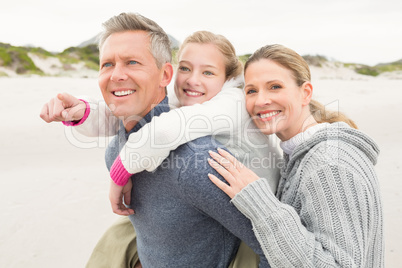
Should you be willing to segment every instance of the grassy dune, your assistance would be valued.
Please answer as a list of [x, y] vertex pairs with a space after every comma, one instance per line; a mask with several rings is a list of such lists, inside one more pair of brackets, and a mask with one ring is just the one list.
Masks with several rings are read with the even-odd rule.
[[[20, 47], [9, 45], [11, 44], [0, 43], [0, 67], [3, 67], [13, 71], [18, 74], [34, 74], [43, 76], [50, 75], [46, 73], [37, 66], [35, 64], [29, 54], [34, 54], [42, 59], [57, 58], [62, 64], [62, 70], [67, 71], [74, 70], [74, 64], [83, 63], [86, 68], [92, 70], [99, 70], [99, 52], [97, 46], [92, 44], [82, 47], [70, 47], [59, 53], [53, 53], [37, 47]], [[370, 76], [377, 76], [385, 72], [402, 71], [402, 59], [394, 62], [371, 66], [355, 63], [345, 63], [330, 61], [327, 57], [320, 55], [305, 55], [304, 58], [310, 66], [322, 67], [330, 62], [337, 67], [345, 67], [353, 70], [357, 73]], [[240, 55], [239, 59], [244, 63], [252, 54], [246, 54], [244, 55]], [[174, 63], [176, 63], [177, 48], [172, 51]], [[8, 75], [4, 72], [0, 71], [0, 77]]]

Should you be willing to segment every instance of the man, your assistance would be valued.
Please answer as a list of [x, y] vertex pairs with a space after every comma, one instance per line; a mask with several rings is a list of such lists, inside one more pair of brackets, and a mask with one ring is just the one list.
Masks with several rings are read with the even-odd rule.
[[[145, 171], [134, 175], [124, 188], [111, 183], [111, 195], [118, 193], [119, 198], [111, 200], [115, 209], [131, 214], [130, 218], [137, 233], [138, 254], [143, 267], [227, 267], [237, 250], [241, 238], [261, 257], [260, 267], [269, 267], [267, 262], [253, 233], [250, 221], [233, 206], [227, 196], [211, 183], [206, 174], [211, 173], [219, 176], [207, 163], [208, 151], [216, 149], [216, 143], [209, 137], [205, 137], [179, 147], [174, 151], [169, 156], [155, 172], [150, 173]], [[106, 151], [106, 162], [109, 169], [127, 140], [130, 134], [137, 131], [154, 116], [169, 111], [165, 88], [171, 80], [173, 73], [168, 37], [164, 31], [154, 22], [142, 16], [133, 14], [122, 14], [112, 18], [104, 24], [105, 29], [100, 41], [100, 64], [99, 85], [105, 102], [113, 111], [114, 115], [121, 120], [120, 134], [113, 139]], [[57, 117], [52, 114], [50, 106], [44, 107], [41, 116], [46, 121], [50, 121]], [[83, 110], [79, 111], [74, 119], [78, 120], [84, 117]], [[125, 207], [122, 201], [123, 194], [130, 208]], [[84, 103], [74, 100], [76, 108]]]

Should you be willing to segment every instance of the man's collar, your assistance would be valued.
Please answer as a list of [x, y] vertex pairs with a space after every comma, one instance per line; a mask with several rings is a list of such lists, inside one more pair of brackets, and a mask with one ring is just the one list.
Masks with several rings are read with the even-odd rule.
[[[132, 133], [136, 132], [140, 129], [146, 124], [150, 122], [154, 116], [158, 116], [163, 113], [168, 111], [169, 113], [170, 109], [168, 101], [168, 97], [167, 96], [158, 104], [147, 114], [136, 124], [132, 130], [127, 133], [126, 132], [127, 138]], [[122, 120], [120, 123], [120, 127], [124, 129], [125, 130]]]

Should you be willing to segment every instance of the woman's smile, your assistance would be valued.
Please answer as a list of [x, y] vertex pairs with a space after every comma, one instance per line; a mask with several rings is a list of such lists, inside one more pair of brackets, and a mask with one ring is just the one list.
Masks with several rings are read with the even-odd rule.
[[282, 111], [279, 110], [275, 111], [264, 111], [256, 114], [262, 119], [260, 120], [267, 121], [268, 121], [279, 115], [279, 113]]

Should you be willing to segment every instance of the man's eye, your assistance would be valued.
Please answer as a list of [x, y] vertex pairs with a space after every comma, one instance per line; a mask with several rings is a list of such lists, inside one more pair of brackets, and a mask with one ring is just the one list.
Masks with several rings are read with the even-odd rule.
[[110, 63], [105, 63], [101, 66], [104, 67], [110, 67], [113, 65]]
[[132, 65], [139, 64], [137, 63], [139, 62], [135, 61], [131, 60], [133, 61], [129, 61], [129, 64]]

